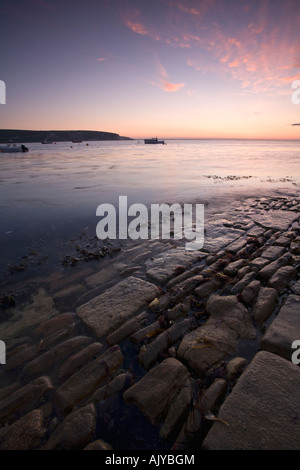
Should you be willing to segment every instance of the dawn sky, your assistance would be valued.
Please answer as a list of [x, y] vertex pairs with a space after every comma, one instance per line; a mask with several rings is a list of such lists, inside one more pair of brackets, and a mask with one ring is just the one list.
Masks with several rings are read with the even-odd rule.
[[131, 0], [11, 0], [0, 5], [1, 27], [0, 79], [6, 83], [6, 104], [0, 104], [0, 127], [15, 129], [77, 129], [109, 131], [134, 138], [157, 136], [161, 138], [300, 138], [300, 104], [292, 103], [292, 83], [300, 79], [300, 0]]

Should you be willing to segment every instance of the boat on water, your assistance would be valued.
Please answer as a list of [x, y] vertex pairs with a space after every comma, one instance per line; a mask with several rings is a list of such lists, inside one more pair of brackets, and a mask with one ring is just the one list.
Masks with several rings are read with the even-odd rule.
[[49, 141], [45, 139], [46, 140], [44, 140], [40, 143], [45, 144], [53, 144], [54, 142], [53, 141]]
[[80, 143], [83, 141], [79, 139], [75, 139], [71, 141], [74, 143]]
[[20, 146], [9, 146], [11, 145], [4, 146], [0, 146], [0, 153], [5, 153], [22, 152], [28, 152], [28, 148], [24, 145], [23, 144]]
[[165, 141], [163, 140], [158, 140], [157, 136], [156, 138], [146, 139], [144, 139], [144, 143], [147, 144], [165, 144]]

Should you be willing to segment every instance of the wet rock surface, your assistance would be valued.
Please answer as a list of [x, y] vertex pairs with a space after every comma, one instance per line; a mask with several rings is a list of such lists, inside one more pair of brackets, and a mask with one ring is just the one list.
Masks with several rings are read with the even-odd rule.
[[200, 251], [188, 252], [175, 240], [129, 243], [84, 267], [81, 263], [65, 266], [61, 272], [38, 280], [38, 288], [31, 301], [22, 306], [6, 303], [0, 330], [0, 337], [6, 344], [6, 364], [0, 365], [0, 449], [154, 450], [233, 449], [293, 449], [300, 446], [300, 411], [299, 406], [300, 368], [291, 361], [293, 341], [300, 340], [299, 235], [299, 195], [259, 199], [250, 198], [229, 207], [225, 218], [223, 212], [211, 215], [206, 222], [205, 244]]
[[203, 443], [203, 448], [212, 450], [298, 450], [299, 444], [300, 422], [298, 418], [300, 411], [300, 404], [298, 398], [298, 392], [300, 384], [300, 369], [292, 363], [274, 354], [264, 351], [258, 352], [239, 380], [222, 406], [218, 416], [223, 422], [215, 422]]
[[77, 309], [77, 314], [93, 331], [99, 338], [111, 332], [121, 325], [154, 298], [159, 294], [158, 288], [153, 284], [132, 276], [112, 287], [99, 296], [91, 300]]

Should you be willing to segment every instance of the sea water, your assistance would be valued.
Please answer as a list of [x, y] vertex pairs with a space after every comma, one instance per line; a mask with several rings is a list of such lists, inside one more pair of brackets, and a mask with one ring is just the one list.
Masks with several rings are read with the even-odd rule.
[[0, 157], [0, 203], [1, 225], [0, 235], [1, 251], [1, 275], [7, 271], [7, 266], [19, 262], [23, 255], [37, 248], [51, 257], [61, 242], [76, 237], [85, 229], [96, 236], [96, 210], [99, 204], [108, 203], [117, 205], [119, 196], [127, 196], [129, 204], [175, 203], [209, 202], [218, 199], [224, 206], [225, 213], [228, 199], [246, 196], [257, 196], [298, 194], [300, 182], [300, 141], [242, 140], [166, 140], [164, 145], [145, 145], [143, 140], [125, 140], [121, 141], [43, 144], [37, 143], [25, 144], [29, 149], [29, 153], [2, 153]]

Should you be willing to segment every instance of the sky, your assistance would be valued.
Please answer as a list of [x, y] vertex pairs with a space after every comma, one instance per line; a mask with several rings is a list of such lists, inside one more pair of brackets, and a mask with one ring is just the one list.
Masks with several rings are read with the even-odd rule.
[[62, 130], [69, 129], [107, 131], [137, 139], [157, 136], [161, 138], [201, 138], [300, 139], [300, 93], [296, 94], [300, 87], [300, 0], [30, 0], [11, 0], [0, 4], [1, 27], [0, 32], [0, 79], [5, 83], [6, 93], [5, 104], [0, 104], [0, 129]]

